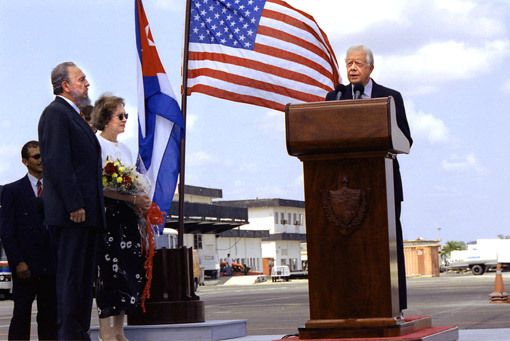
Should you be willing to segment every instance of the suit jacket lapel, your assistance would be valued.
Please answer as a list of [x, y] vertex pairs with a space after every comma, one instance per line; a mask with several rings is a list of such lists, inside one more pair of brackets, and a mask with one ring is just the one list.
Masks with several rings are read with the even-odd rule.
[[24, 178], [23, 176], [23, 180], [22, 182], [23, 186], [22, 190], [25, 194], [35, 198], [36, 197], [30, 181], [27, 174]]
[[386, 97], [382, 92], [382, 88], [376, 82], [372, 80], [372, 93], [371, 98], [375, 98]]
[[70, 116], [78, 125], [80, 127], [84, 130], [86, 134], [91, 141], [97, 147], [95, 148], [99, 148], [99, 143], [92, 130], [88, 124], [76, 111], [67, 101], [62, 98], [58, 96], [54, 99], [57, 101], [64, 104], [69, 110], [69, 114]]

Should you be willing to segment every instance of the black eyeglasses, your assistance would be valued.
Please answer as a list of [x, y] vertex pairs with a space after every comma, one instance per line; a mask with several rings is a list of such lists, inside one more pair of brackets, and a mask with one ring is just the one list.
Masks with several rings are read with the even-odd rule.
[[122, 121], [125, 117], [126, 121], [128, 118], [128, 114], [126, 113], [122, 113], [118, 115], [119, 120], [120, 120]]
[[34, 154], [36, 155], [32, 155], [28, 156], [36, 160], [40, 159], [41, 155], [42, 154]]

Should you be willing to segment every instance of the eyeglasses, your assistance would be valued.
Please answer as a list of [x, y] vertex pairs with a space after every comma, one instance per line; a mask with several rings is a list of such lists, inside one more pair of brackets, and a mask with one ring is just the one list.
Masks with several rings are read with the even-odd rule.
[[120, 120], [122, 121], [125, 117], [126, 121], [128, 118], [128, 114], [126, 113], [122, 113], [118, 115], [119, 120]]
[[41, 158], [41, 154], [36, 154], [35, 155], [31, 155], [30, 154], [29, 159], [30, 157], [36, 160], [40, 159]]

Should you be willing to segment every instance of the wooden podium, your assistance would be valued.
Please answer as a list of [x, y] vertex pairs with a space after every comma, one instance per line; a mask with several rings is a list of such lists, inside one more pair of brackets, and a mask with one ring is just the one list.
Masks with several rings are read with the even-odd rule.
[[345, 338], [350, 337], [386, 337], [403, 335], [417, 329], [431, 326], [430, 317], [410, 323], [398, 319], [399, 306], [393, 177], [393, 159], [395, 154], [409, 152], [410, 144], [397, 125], [394, 101], [392, 97], [374, 99], [335, 101], [290, 105], [286, 106], [286, 136], [288, 153], [299, 158], [303, 162], [304, 172], [307, 243], [308, 252], [310, 319], [298, 332], [301, 339]]

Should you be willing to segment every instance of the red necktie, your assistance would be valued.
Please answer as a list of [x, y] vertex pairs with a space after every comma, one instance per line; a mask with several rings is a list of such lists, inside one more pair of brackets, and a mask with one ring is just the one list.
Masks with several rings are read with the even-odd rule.
[[42, 196], [43, 191], [42, 184], [40, 180], [38, 180], [37, 183], [37, 196], [40, 197]]

